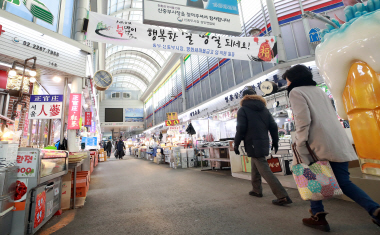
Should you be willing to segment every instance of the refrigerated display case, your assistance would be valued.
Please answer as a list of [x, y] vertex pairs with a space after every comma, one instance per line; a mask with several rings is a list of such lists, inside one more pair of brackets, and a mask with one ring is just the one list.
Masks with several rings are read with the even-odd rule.
[[11, 235], [27, 235], [36, 233], [60, 208], [61, 194], [61, 188], [62, 176], [66, 174], [68, 170], [68, 151], [47, 150], [30, 148], [19, 148], [17, 159], [17, 164], [19, 168], [17, 174], [17, 183], [15, 199], [15, 209], [13, 216], [12, 230]]
[[17, 166], [11, 166], [7, 167], [0, 167], [0, 230], [0, 234], [4, 234], [6, 235], [10, 233], [11, 229], [13, 215], [14, 201], [14, 197], [16, 188], [16, 184]]

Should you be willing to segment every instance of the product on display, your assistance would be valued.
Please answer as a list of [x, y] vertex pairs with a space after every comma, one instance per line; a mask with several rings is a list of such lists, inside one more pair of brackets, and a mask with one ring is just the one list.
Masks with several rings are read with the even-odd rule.
[[329, 28], [322, 31], [322, 43], [317, 47], [316, 54], [316, 63], [328, 86], [334, 98], [339, 116], [343, 119], [349, 120], [352, 134], [355, 145], [360, 162], [362, 172], [368, 174], [380, 176], [380, 138], [379, 133], [380, 131], [378, 109], [380, 105], [380, 82], [378, 78], [380, 71], [380, 47], [378, 46], [380, 39], [380, 6], [378, 0], [369, 0], [367, 5], [361, 4], [356, 4], [352, 6], [347, 6], [344, 10], [347, 22], [342, 25], [338, 23], [338, 29]]

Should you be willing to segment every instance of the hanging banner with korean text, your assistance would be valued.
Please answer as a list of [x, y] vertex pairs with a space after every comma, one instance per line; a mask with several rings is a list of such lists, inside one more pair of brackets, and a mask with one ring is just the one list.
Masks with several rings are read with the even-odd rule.
[[81, 94], [71, 93], [73, 94], [70, 94], [69, 106], [68, 123], [68, 129], [80, 129], [79, 120], [81, 116], [81, 108], [82, 110], [81, 101], [82, 99]]
[[164, 51], [169, 51], [174, 53], [191, 54], [204, 56], [244, 60], [249, 60], [273, 63], [278, 63], [277, 48], [276, 37], [225, 37], [209, 35], [202, 35], [176, 31], [143, 24], [93, 12], [89, 12], [89, 24], [87, 32], [87, 40], [106, 43]]
[[239, 13], [238, 4], [237, 0], [168, 0], [143, 0], [143, 23], [148, 24], [169, 27], [173, 27], [192, 30], [225, 34], [239, 36], [242, 32]]
[[29, 115], [29, 119], [61, 119], [62, 105], [63, 99], [63, 95], [31, 95], [30, 102]]
[[85, 112], [85, 122], [84, 126], [89, 127], [91, 126], [92, 112]]

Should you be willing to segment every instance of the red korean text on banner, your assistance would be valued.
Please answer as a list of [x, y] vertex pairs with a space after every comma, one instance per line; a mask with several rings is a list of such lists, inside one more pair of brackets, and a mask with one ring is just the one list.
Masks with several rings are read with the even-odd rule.
[[46, 194], [46, 193], [44, 190], [43, 192], [37, 195], [36, 204], [35, 215], [34, 224], [34, 228], [36, 228], [41, 224], [44, 219], [45, 215]]
[[74, 94], [70, 94], [69, 106], [68, 125], [68, 129], [80, 129], [79, 122], [79, 120], [81, 116], [81, 108], [82, 110], [81, 101], [81, 94], [77, 94], [73, 93]]
[[91, 126], [92, 112], [85, 112], [85, 125], [83, 125], [87, 127]]

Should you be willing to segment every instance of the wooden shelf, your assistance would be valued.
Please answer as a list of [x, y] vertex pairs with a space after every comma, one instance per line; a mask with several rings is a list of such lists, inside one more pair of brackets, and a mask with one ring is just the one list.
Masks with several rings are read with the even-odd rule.
[[14, 123], [14, 120], [12, 120], [2, 115], [0, 115], [0, 119], [2, 120], [6, 120], [7, 122]]

